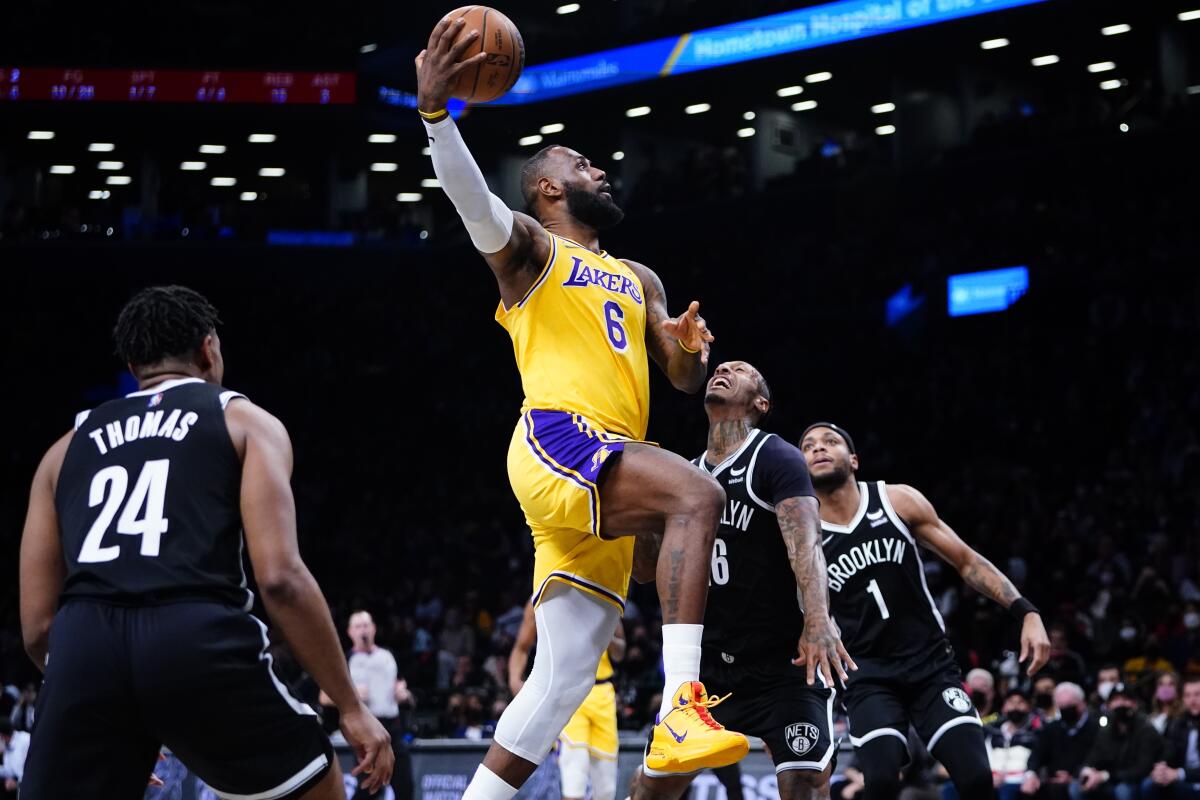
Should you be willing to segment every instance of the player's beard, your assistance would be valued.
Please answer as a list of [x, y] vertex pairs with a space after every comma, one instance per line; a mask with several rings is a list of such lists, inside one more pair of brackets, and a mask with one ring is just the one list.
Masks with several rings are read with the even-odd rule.
[[852, 473], [848, 465], [835, 465], [834, 469], [826, 473], [819, 475], [810, 473], [811, 482], [816, 490], [832, 492], [841, 486], [850, 478]]
[[567, 183], [564, 187], [568, 211], [575, 219], [597, 231], [613, 227], [623, 219], [624, 213], [607, 194], [590, 192]]

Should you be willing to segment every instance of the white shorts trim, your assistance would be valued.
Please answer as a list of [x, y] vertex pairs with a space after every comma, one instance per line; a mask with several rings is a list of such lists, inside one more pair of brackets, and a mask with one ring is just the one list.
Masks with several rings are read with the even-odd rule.
[[907, 749], [907, 736], [898, 730], [893, 728], [880, 728], [869, 732], [861, 738], [851, 735], [850, 740], [853, 746], [857, 748], [874, 739], [884, 736], [893, 736], [901, 740]]
[[974, 724], [982, 727], [982, 721], [975, 715], [970, 716], [961, 716], [950, 720], [943, 724], [933, 735], [927, 743], [927, 748], [932, 752], [937, 743], [944, 734], [951, 728], [964, 724]]
[[263, 792], [248, 794], [240, 794], [224, 792], [209, 787], [216, 795], [224, 800], [275, 800], [292, 792], [326, 768], [329, 763], [328, 756], [322, 753], [297, 773], [279, 785]]
[[[827, 768], [837, 748], [838, 743], [833, 736], [833, 706], [836, 695], [836, 691], [832, 689], [827, 689], [829, 695], [827, 701], [827, 724], [826, 733], [830, 739], [830, 743], [825, 753], [819, 761], [795, 761], [783, 762], [775, 766], [776, 775], [785, 771], [798, 770], [808, 770], [822, 772]], [[821, 677], [819, 669], [816, 674]], [[825, 683], [823, 676], [821, 683]]]

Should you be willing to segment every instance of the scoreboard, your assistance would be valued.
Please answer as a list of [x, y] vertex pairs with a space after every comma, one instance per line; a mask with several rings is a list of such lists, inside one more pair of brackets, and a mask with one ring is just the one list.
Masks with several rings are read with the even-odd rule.
[[0, 103], [17, 101], [73, 102], [187, 103], [218, 104], [250, 103], [296, 105], [352, 105], [356, 99], [356, 75], [345, 72], [234, 71], [214, 70], [48, 68], [0, 67]]

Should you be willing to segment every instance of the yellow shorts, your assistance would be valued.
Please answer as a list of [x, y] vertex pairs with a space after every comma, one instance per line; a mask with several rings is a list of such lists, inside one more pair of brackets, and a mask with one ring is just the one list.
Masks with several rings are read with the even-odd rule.
[[616, 761], [618, 750], [617, 712], [615, 688], [611, 682], [603, 682], [595, 685], [583, 703], [571, 718], [560, 735], [561, 747], [579, 749], [587, 748], [591, 757]]
[[632, 568], [634, 537], [607, 540], [600, 538], [600, 499], [597, 484], [609, 456], [623, 450], [629, 439], [609, 433], [569, 412], [534, 409], [524, 413], [515, 428], [508, 454], [508, 471], [511, 485], [532, 532], [535, 550], [533, 601], [536, 605], [549, 581], [563, 581], [623, 608]]

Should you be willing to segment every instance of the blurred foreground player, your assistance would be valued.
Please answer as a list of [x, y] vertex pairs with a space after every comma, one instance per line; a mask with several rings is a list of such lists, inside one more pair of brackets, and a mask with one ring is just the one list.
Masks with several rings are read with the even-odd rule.
[[709, 724], [703, 687], [697, 682], [711, 547], [724, 502], [719, 485], [680, 457], [644, 442], [649, 412], [648, 357], [653, 357], [677, 389], [693, 394], [704, 385], [710, 335], [694, 302], [680, 318], [669, 318], [663, 286], [652, 270], [634, 262], [616, 259], [599, 248], [598, 232], [622, 219], [604, 172], [567, 147], [546, 147], [527, 162], [522, 171], [522, 189], [532, 216], [512, 212], [488, 187], [446, 108], [457, 74], [476, 59], [458, 60], [479, 34], [471, 31], [455, 44], [464, 22], [441, 20], [417, 60], [419, 110], [424, 120], [435, 173], [499, 284], [500, 301], [495, 317], [511, 336], [526, 398], [507, 453], [509, 478], [533, 535], [535, 550], [533, 598], [539, 645], [530, 677], [498, 722], [492, 746], [464, 796], [465, 800], [509, 800], [553, 746], [564, 726], [591, 690], [597, 666], [612, 637], [626, 597], [636, 534], [663, 533], [657, 580], [663, 615], [663, 655], [666, 675], [662, 707], [645, 762], [649, 769], [671, 774], [732, 763], [748, 752], [745, 737]]
[[247, 548], [266, 607], [299, 661], [341, 710], [341, 729], [360, 758], [354, 774], [369, 773], [363, 784], [375, 791], [387, 783], [394, 763], [386, 732], [357, 697], [324, 598], [297, 551], [294, 503], [289, 483], [293, 457], [287, 432], [279, 421], [235, 391], [225, 390], [216, 311], [201, 295], [182, 287], [156, 287], [139, 292], [122, 310], [114, 332], [118, 354], [139, 381], [139, 391], [77, 415], [74, 429], [49, 448], [34, 477], [20, 557], [21, 619], [27, 653], [45, 673], [21, 794], [37, 800], [141, 798], [161, 745], [168, 747], [221, 798], [344, 798], [344, 789], [333, 751], [312, 709], [293, 698], [273, 672], [265, 625], [248, 613], [253, 601], [242, 566], [242, 550]]
[[[709, 422], [707, 450], [693, 462], [723, 485], [728, 499], [712, 554], [710, 591], [706, 609], [701, 677], [714, 694], [729, 694], [710, 710], [715, 721], [762, 738], [774, 763], [781, 800], [828, 798], [836, 745], [832, 724], [836, 681], [846, 679], [844, 665], [855, 666], [842, 645], [830, 614], [818, 506], [804, 457], [795, 446], [756, 427], [771, 408], [770, 388], [758, 369], [742, 360], [720, 363], [707, 385], [704, 403]], [[693, 776], [637, 777], [632, 800], [675, 800], [685, 791]]]
[[965, 544], [917, 489], [907, 486], [856, 482], [858, 459], [850, 434], [832, 422], [810, 424], [800, 442], [819, 499], [832, 610], [846, 646], [860, 667], [848, 680], [844, 700], [849, 719], [851, 737], [865, 780], [866, 799], [894, 798], [899, 790], [899, 773], [907, 757], [907, 730], [912, 724], [933, 756], [946, 767], [961, 799], [994, 798], [995, 792], [980, 720], [963, 688], [963, 678], [946, 635], [943, 621], [928, 590], [918, 545], [928, 548], [956, 569], [969, 586], [1008, 609], [1022, 624], [1020, 661], [1029, 660], [1028, 673], [1032, 676], [1047, 660], [1050, 645], [1038, 611], [992, 563]]

